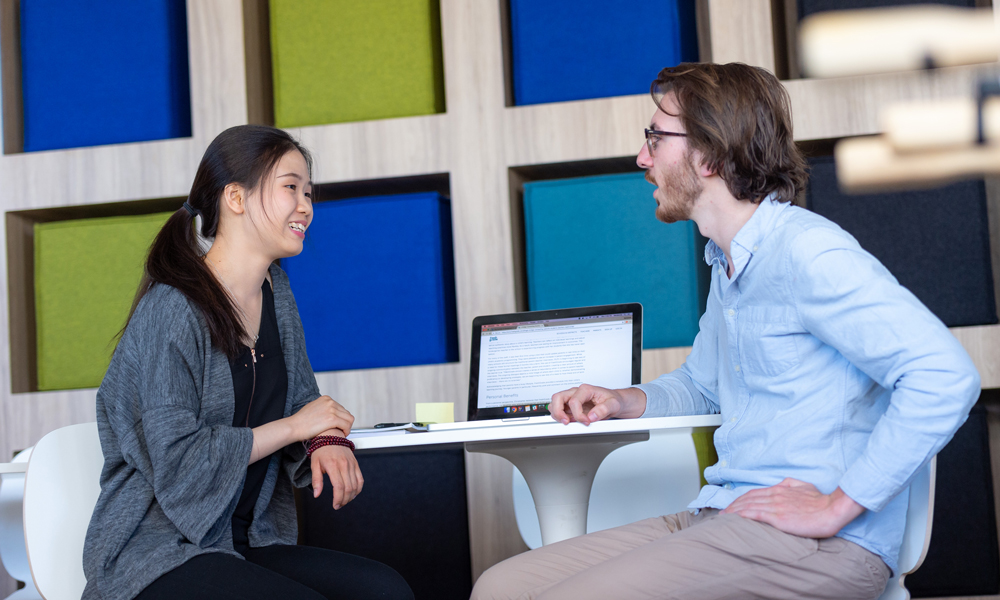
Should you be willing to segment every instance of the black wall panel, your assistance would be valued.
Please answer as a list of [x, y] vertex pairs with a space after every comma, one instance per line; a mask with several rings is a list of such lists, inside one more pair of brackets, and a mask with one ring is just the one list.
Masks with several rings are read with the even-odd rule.
[[927, 4], [942, 4], [963, 7], [976, 7], [976, 0], [797, 0], [799, 19], [817, 12], [832, 10], [845, 10], [880, 7], [890, 7], [906, 5]]
[[985, 186], [982, 181], [967, 181], [929, 190], [863, 195], [842, 194], [837, 186], [833, 157], [810, 158], [811, 173], [806, 198], [808, 208], [834, 221], [854, 236], [863, 247], [881, 261], [898, 280], [913, 293], [948, 326], [965, 326], [997, 323], [990, 252]]
[[992, 595], [1000, 592], [1000, 570], [986, 411], [981, 401], [989, 396], [992, 402], [1000, 401], [1000, 391], [984, 391], [980, 404], [973, 408], [968, 420], [959, 430], [953, 439], [938, 455], [935, 506], [930, 547], [924, 564], [914, 573], [906, 578], [905, 582], [913, 597], [920, 598], [948, 596]]
[[297, 496], [301, 544], [347, 552], [380, 561], [396, 569], [408, 582], [418, 600], [467, 600], [472, 590], [464, 452], [460, 447], [454, 449], [363, 453], [356, 455], [365, 480], [362, 493], [353, 501], [338, 511], [333, 510], [329, 480], [325, 481], [323, 494], [315, 500], [307, 490]]

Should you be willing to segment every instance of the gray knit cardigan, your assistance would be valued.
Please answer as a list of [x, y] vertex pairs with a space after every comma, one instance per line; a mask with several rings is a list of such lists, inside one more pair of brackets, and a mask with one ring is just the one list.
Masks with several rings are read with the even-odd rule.
[[[130, 600], [160, 576], [201, 553], [218, 552], [241, 556], [233, 550], [231, 521], [246, 475], [253, 440], [250, 428], [233, 427], [234, 391], [229, 362], [224, 354], [212, 346], [208, 326], [199, 309], [174, 287], [157, 284], [143, 298], [117, 347], [97, 396], [97, 422], [105, 461], [101, 476], [101, 492], [87, 533], [83, 559], [87, 583], [82, 599]], [[248, 534], [251, 547], [296, 543], [297, 529], [292, 486], [304, 487], [312, 481], [303, 443], [295, 443], [272, 456]], [[275, 310], [288, 376], [284, 417], [292, 414], [320, 395], [306, 352], [302, 326], [286, 274], [277, 266], [271, 266]]]

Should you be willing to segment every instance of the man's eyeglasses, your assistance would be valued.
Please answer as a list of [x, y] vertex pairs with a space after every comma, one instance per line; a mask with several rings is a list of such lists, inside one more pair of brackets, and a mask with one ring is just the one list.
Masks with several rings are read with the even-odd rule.
[[655, 130], [648, 128], [644, 129], [646, 142], [650, 156], [654, 155], [656, 144], [661, 136], [687, 137], [686, 133], [671, 132]]

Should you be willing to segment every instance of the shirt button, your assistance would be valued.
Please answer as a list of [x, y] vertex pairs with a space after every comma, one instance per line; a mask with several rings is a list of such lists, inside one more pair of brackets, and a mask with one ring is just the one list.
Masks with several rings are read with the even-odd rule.
[[726, 483], [724, 486], [724, 488], [728, 490], [732, 490], [733, 488], [734, 487], [732, 483]]
[[757, 251], [758, 249], [758, 245], [754, 245], [753, 247], [753, 251]]
[[729, 309], [728, 312], [729, 316], [731, 316], [735, 315], [735, 311], [733, 309]]
[[719, 465], [721, 467], [726, 467], [728, 464], [726, 460], [720, 460]]
[[736, 421], [736, 419], [734, 418], [730, 418], [729, 421], [731, 423], [735, 423]]
[[735, 371], [738, 372], [742, 371], [741, 370], [740, 364], [735, 366]]

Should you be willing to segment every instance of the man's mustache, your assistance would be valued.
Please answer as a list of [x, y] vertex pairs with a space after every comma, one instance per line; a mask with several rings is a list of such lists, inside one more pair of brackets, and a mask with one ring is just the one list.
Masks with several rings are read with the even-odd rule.
[[646, 170], [644, 178], [645, 177], [646, 181], [650, 183], [655, 185], [656, 183], [652, 175], [650, 170]]

